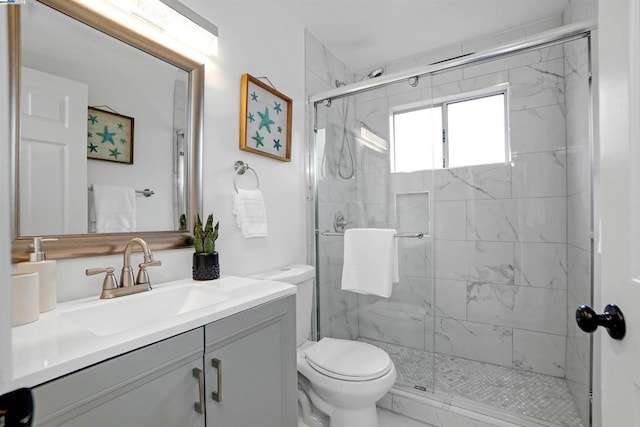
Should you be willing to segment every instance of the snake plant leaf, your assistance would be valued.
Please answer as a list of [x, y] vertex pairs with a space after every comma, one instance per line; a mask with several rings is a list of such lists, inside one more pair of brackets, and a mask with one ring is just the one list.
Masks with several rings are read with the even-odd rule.
[[198, 214], [194, 228], [194, 247], [196, 252], [203, 253], [211, 253], [215, 252], [215, 242], [218, 237], [219, 223], [218, 221], [214, 228], [213, 223], [213, 214], [209, 214], [203, 230], [203, 224]]
[[206, 225], [204, 231], [205, 231], [205, 235], [208, 235], [212, 233], [213, 231], [213, 214], [210, 214], [207, 219]]
[[204, 239], [202, 230], [196, 227], [194, 230], [194, 248], [196, 253], [200, 253], [204, 252]]
[[194, 225], [194, 229], [193, 232], [195, 236], [197, 230], [202, 231], [202, 223], [199, 214], [198, 214]]

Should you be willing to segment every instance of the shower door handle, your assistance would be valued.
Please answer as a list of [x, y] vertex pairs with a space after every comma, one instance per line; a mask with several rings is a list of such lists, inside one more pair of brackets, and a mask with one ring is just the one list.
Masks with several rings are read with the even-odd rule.
[[598, 326], [602, 326], [606, 328], [609, 334], [613, 339], [620, 340], [624, 338], [626, 330], [625, 320], [622, 311], [614, 304], [610, 304], [605, 307], [603, 314], [596, 314], [591, 307], [584, 305], [579, 306], [576, 312], [576, 321], [581, 330], [590, 333], [594, 332]]

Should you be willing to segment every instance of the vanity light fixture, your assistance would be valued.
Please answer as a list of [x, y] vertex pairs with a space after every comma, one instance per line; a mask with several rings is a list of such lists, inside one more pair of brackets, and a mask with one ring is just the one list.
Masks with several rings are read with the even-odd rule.
[[83, 0], [82, 3], [101, 15], [107, 18], [117, 22], [150, 39], [155, 40], [182, 54], [199, 59], [203, 56], [210, 58], [218, 54], [218, 28], [210, 22], [177, 0]]

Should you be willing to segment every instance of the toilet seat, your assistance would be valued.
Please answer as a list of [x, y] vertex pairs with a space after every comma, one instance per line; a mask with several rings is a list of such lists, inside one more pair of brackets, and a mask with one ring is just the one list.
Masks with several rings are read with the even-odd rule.
[[386, 352], [372, 345], [362, 342], [329, 338], [323, 338], [305, 351], [305, 359], [314, 370], [332, 378], [349, 381], [365, 381], [380, 378], [389, 372], [392, 367], [391, 359]]

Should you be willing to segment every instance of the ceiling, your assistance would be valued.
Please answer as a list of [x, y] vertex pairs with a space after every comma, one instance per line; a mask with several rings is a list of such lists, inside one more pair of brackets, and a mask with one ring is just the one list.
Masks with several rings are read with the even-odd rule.
[[287, 6], [306, 26], [311, 33], [317, 38], [353, 72], [364, 71], [380, 65], [445, 46], [500, 32], [543, 19], [561, 14], [569, 0], [296, 0], [287, 2]]

